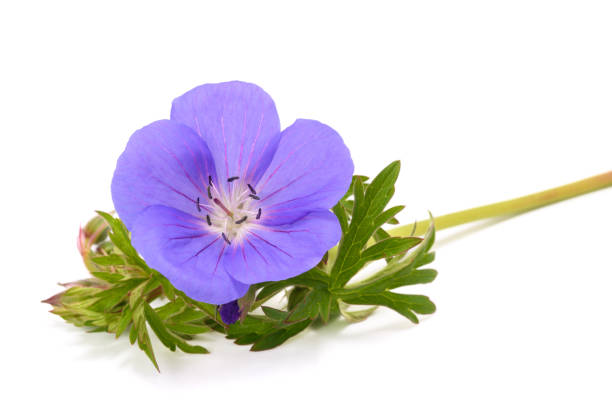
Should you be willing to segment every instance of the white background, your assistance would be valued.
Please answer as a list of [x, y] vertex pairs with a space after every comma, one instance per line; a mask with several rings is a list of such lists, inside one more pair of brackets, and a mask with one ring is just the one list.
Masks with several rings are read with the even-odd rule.
[[162, 374], [156, 373], [144, 354], [122, 337], [117, 340], [107, 334], [90, 334], [66, 324], [39, 301], [61, 289], [55, 284], [86, 276], [75, 246], [77, 229], [96, 209], [111, 210], [110, 183], [116, 160], [134, 130], [168, 115], [172, 99], [198, 84], [236, 79], [257, 83], [274, 97], [284, 127], [300, 117], [317, 119], [337, 129], [350, 148], [358, 173], [372, 175], [393, 160], [401, 158], [403, 165], [394, 202], [408, 205], [400, 219], [407, 224], [431, 211], [436, 215], [541, 190], [607, 171], [612, 167], [612, 10], [608, 1], [474, 1], [260, 2], [118, 2], [6, 1], [0, 7], [0, 99], [2, 242], [2, 399], [12, 406], [158, 406], [175, 401], [174, 406], [321, 406], [333, 403], [354, 406], [482, 407], [499, 406], [612, 406], [612, 361], [610, 315], [612, 308], [612, 190], [602, 191], [482, 228], [440, 231], [437, 247], [439, 277], [433, 284], [413, 290], [433, 297], [439, 311], [416, 327], [391, 311], [381, 310], [365, 323], [350, 326], [339, 323], [301, 336], [273, 351], [253, 353], [218, 336], [202, 335], [201, 341], [213, 354], [201, 356], [172, 353], [155, 343]]

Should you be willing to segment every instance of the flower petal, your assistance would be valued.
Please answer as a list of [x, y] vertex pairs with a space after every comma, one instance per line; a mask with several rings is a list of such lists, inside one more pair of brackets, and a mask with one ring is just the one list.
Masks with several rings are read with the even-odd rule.
[[216, 170], [221, 179], [236, 177], [246, 178], [248, 182], [256, 182], [271, 161], [278, 144], [280, 136], [280, 123], [274, 103], [270, 96], [256, 85], [237, 81], [217, 84], [207, 84], [194, 88], [172, 102], [171, 119], [181, 122], [191, 127], [205, 140], [211, 151], [216, 162]]
[[132, 233], [132, 243], [143, 257], [149, 266], [157, 270], [168, 279], [175, 287], [196, 300], [213, 304], [224, 304], [241, 297], [247, 292], [249, 286], [235, 280], [226, 273], [222, 260], [228, 249], [223, 239], [217, 234], [210, 233], [206, 228], [206, 223], [200, 219], [175, 209], [163, 206], [152, 206], [143, 211], [134, 221]]
[[114, 205], [120, 217], [130, 230], [138, 214], [147, 207], [153, 205], [165, 205], [192, 214], [196, 214], [198, 197], [205, 198], [209, 175], [216, 179], [212, 157], [204, 141], [190, 128], [182, 124], [168, 120], [162, 120], [153, 123], [135, 132], [131, 137], [125, 150], [119, 158], [113, 178], [111, 188]]
[[317, 121], [300, 119], [282, 132], [280, 143], [273, 160], [256, 187], [263, 211], [262, 222], [268, 225], [279, 225], [293, 222], [313, 210], [326, 210], [334, 206], [345, 193], [350, 185], [354, 168], [350, 153], [338, 133], [331, 128]]
[[266, 281], [274, 281], [286, 279], [305, 272], [318, 264], [327, 250], [339, 241], [341, 234], [341, 228], [335, 215], [328, 211], [316, 211], [308, 214], [301, 219], [291, 224], [265, 227], [266, 226], [250, 231], [243, 241], [232, 246], [225, 256], [224, 262], [226, 271], [233, 277], [243, 283], [256, 283]]

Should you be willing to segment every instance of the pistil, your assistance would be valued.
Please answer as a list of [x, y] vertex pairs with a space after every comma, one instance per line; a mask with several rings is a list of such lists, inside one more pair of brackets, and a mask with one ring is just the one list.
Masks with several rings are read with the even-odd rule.
[[233, 213], [223, 205], [223, 204], [218, 198], [214, 198], [213, 201], [216, 204], [225, 212], [228, 216], [233, 217]]

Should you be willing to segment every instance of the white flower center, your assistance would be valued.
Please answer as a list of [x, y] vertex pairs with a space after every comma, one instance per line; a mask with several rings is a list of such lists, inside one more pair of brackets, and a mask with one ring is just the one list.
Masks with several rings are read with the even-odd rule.
[[226, 188], [219, 188], [210, 178], [206, 198], [198, 198], [196, 205], [209, 229], [223, 237], [227, 244], [231, 244], [235, 240], [239, 242], [243, 239], [261, 217], [261, 209], [259, 205], [259, 199], [254, 188], [249, 184], [236, 177], [232, 177], [226, 180]]

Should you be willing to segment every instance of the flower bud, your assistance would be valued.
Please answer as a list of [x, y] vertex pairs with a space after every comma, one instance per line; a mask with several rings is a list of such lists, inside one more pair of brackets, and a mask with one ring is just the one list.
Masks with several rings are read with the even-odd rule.
[[84, 234], [86, 239], [92, 244], [97, 244], [103, 241], [108, 235], [108, 226], [105, 220], [101, 216], [97, 215], [88, 222], [83, 229]]

